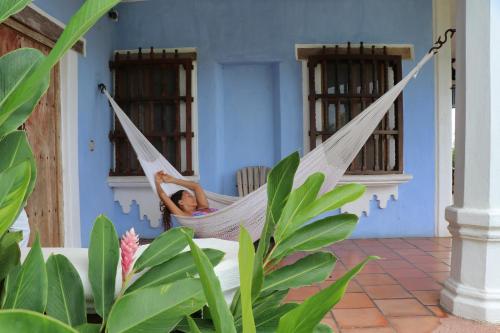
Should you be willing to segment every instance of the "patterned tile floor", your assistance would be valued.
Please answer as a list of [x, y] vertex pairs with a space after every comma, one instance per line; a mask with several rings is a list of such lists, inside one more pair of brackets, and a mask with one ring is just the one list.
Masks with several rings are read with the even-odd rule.
[[[368, 263], [364, 269], [351, 283], [342, 301], [324, 318], [324, 322], [332, 327], [335, 332], [350, 333], [396, 333], [461, 332], [500, 332], [500, 327], [490, 326], [457, 318], [446, 313], [439, 305], [439, 295], [443, 283], [450, 274], [451, 238], [409, 238], [405, 239], [370, 239], [348, 240], [329, 248], [339, 259], [330, 277], [324, 282], [318, 285], [291, 290], [286, 300], [299, 302], [326, 287], [368, 255], [377, 255], [382, 259]], [[302, 256], [298, 255], [287, 259], [291, 263]]]

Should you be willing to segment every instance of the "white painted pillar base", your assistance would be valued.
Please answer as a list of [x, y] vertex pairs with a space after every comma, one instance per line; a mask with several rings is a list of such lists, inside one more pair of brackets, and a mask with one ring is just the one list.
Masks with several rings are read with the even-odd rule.
[[452, 259], [452, 275], [445, 283], [445, 287], [441, 293], [441, 305], [450, 312], [459, 317], [493, 323], [500, 323], [500, 211], [494, 212], [488, 209], [484, 210], [449, 207], [446, 212], [446, 217], [450, 224], [449, 230], [453, 236]]
[[445, 216], [449, 223], [449, 230], [453, 237], [450, 279], [446, 281], [441, 296], [441, 305], [455, 315], [469, 319], [494, 323], [500, 323], [500, 0], [457, 0], [457, 15], [456, 19], [457, 31], [457, 93], [456, 124], [456, 186], [454, 206], [447, 208]]

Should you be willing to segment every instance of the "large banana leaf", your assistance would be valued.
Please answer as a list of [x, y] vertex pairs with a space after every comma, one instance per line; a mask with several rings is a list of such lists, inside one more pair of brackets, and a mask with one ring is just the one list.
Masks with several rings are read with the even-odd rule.
[[267, 193], [268, 201], [266, 215], [266, 221], [262, 231], [257, 252], [256, 260], [263, 258], [267, 252], [270, 238], [274, 231], [276, 225], [280, 218], [287, 199], [293, 186], [294, 176], [300, 162], [300, 158], [298, 152], [294, 152], [287, 157], [281, 160], [270, 172], [268, 176], [267, 189]]
[[240, 283], [240, 287], [242, 307], [242, 325], [243, 333], [255, 333], [256, 331], [252, 307], [252, 275], [255, 252], [251, 237], [246, 229], [240, 225], [239, 248], [238, 258], [239, 263]]
[[[196, 326], [197, 329], [202, 333], [215, 333], [215, 329], [214, 329], [212, 321], [205, 319], [195, 318], [191, 318], [192, 321]], [[179, 323], [175, 329], [177, 331], [188, 333], [194, 333], [198, 331], [192, 329], [193, 328], [192, 323], [191, 324], [189, 323], [187, 318], [186, 318]]]
[[11, 271], [7, 277], [5, 284], [5, 294], [2, 308], [7, 309], [24, 309], [44, 313], [47, 301], [47, 275], [45, 263], [42, 253], [38, 233], [37, 235], [34, 244], [24, 262], [20, 267]]
[[194, 320], [189, 316], [187, 316], [186, 319], [187, 320], [190, 331], [190, 333], [202, 333]]
[[124, 333], [145, 332], [158, 333], [169, 332], [186, 316], [201, 309], [206, 302], [201, 284], [198, 279], [185, 279], [165, 285], [141, 289], [126, 295], [117, 300], [109, 316], [107, 327], [107, 333]]
[[6, 232], [0, 239], [0, 281], [2, 281], [14, 267], [20, 264], [20, 251], [19, 247], [18, 242], [22, 240], [22, 232]]
[[353, 231], [358, 221], [358, 216], [351, 214], [340, 214], [322, 219], [297, 230], [296, 232], [284, 240], [275, 248], [271, 256], [274, 259], [280, 259], [289, 254], [299, 251], [311, 251], [318, 250], [333, 243], [346, 239]]
[[26, 161], [0, 172], [0, 237], [5, 233], [17, 217], [23, 205], [26, 194], [30, 183], [31, 173], [31, 169], [30, 162]]
[[299, 260], [293, 264], [283, 267], [271, 273], [265, 278], [262, 292], [270, 290], [282, 290], [304, 286], [323, 281], [325, 279], [330, 275], [337, 259], [333, 254], [326, 252], [319, 252], [310, 255]]
[[267, 189], [268, 201], [266, 215], [266, 220], [261, 235], [257, 251], [255, 256], [252, 283], [252, 299], [258, 298], [263, 281], [263, 261], [267, 254], [269, 247], [270, 239], [274, 232], [276, 224], [279, 220], [286, 200], [292, 189], [293, 185], [294, 176], [300, 162], [300, 157], [297, 151], [282, 160], [272, 169], [268, 176]]
[[41, 97], [45, 92], [49, 85], [49, 76], [50, 72], [41, 76], [33, 86], [31, 92], [22, 99], [21, 98], [18, 106], [10, 111], [6, 110], [6, 104], [16, 93], [25, 80], [31, 75], [44, 59], [44, 55], [38, 50], [30, 48], [21, 48], [0, 57], [0, 70], [3, 80], [0, 81], [0, 138], [19, 127], [27, 118], [31, 113]]
[[[260, 297], [257, 299], [253, 305], [253, 312], [255, 319], [256, 326], [261, 319], [266, 313], [268, 314], [276, 311], [286, 296], [289, 290], [280, 290], [266, 293], [262, 293]], [[242, 324], [242, 318], [239, 314], [239, 316], [235, 317], [235, 324], [239, 331]]]
[[315, 200], [324, 181], [325, 176], [321, 173], [315, 173], [308, 177], [304, 183], [304, 184], [291, 192], [276, 227], [274, 234], [275, 242], [279, 243], [282, 239], [287, 237], [300, 227], [303, 222], [295, 218], [298, 213], [306, 206]]
[[233, 296], [232, 301], [230, 305], [230, 310], [234, 317], [238, 316], [236, 315], [241, 315], [241, 293], [239, 288], [238, 288]]
[[74, 328], [79, 332], [77, 333], [98, 333], [100, 332], [102, 327], [101, 326], [100, 324], [95, 324], [88, 323], [81, 325]]
[[23, 201], [26, 202], [33, 190], [35, 185], [37, 172], [34, 156], [26, 135], [26, 132], [22, 131], [14, 131], [6, 136], [2, 139], [0, 139], [0, 172], [26, 161], [30, 162], [31, 168], [31, 174], [28, 189]]
[[280, 318], [290, 311], [296, 308], [299, 305], [295, 303], [287, 303], [280, 306], [268, 308], [267, 311], [261, 311], [257, 313], [255, 318], [257, 331], [260, 332], [264, 331], [267, 332], [275, 332], [279, 323]]
[[[127, 293], [143, 288], [166, 284], [192, 276], [193, 276], [198, 272], [191, 252], [185, 252], [178, 255], [164, 263], [156, 266], [148, 270], [131, 285], [126, 290]], [[224, 252], [212, 249], [205, 249], [202, 251], [206, 254], [212, 265], [216, 266], [221, 261], [224, 256]]]
[[286, 333], [290, 332], [301, 333], [309, 333], [317, 326], [331, 308], [340, 301], [345, 292], [349, 282], [355, 275], [359, 273], [367, 262], [376, 257], [369, 257], [353, 268], [333, 284], [307, 299], [300, 305], [282, 317], [279, 324], [277, 333]]
[[234, 326], [234, 319], [227, 305], [221, 287], [220, 282], [214, 272], [213, 267], [207, 257], [194, 242], [189, 234], [186, 234], [185, 237], [189, 244], [202, 284], [204, 293], [209, 306], [210, 312], [217, 333], [236, 333], [236, 330]]
[[73, 327], [86, 323], [86, 306], [83, 285], [78, 273], [69, 260], [64, 255], [51, 255], [47, 261], [48, 291], [47, 309], [46, 310], [47, 314]]
[[0, 312], [0, 333], [74, 333], [78, 333], [76, 330], [57, 320], [39, 313], [25, 310], [4, 310]]
[[2, 244], [0, 244], [0, 282], [8, 275], [10, 271], [20, 263], [20, 251], [19, 247], [17, 243], [13, 243], [5, 246]]
[[31, 100], [38, 91], [40, 81], [44, 79], [49, 75], [52, 68], [71, 47], [96, 23], [99, 18], [121, 1], [119, 0], [87, 0], [70, 20], [56, 44], [50, 53], [21, 83], [18, 87], [0, 107], [0, 125], [17, 109], [23, 105], [26, 101]]
[[23, 236], [22, 231], [17, 231], [15, 232], [9, 231], [2, 236], [4, 237], [0, 237], [0, 247], [4, 248], [9, 246], [13, 244], [18, 244], [23, 238]]
[[30, 3], [31, 3], [31, 0], [4, 0], [0, 1], [0, 23], [7, 19], [10, 16], [15, 14], [19, 12]]
[[119, 244], [118, 237], [112, 222], [102, 215], [96, 219], [91, 235], [88, 253], [89, 265], [89, 279], [93, 292], [95, 308], [96, 312], [102, 317], [104, 321], [107, 319], [110, 309], [113, 303], [115, 291], [115, 282], [118, 262], [119, 260]]
[[331, 327], [326, 325], [327, 324], [318, 323], [320, 324], [317, 324], [313, 331], [313, 333], [332, 333], [333, 331]]
[[294, 225], [299, 226], [315, 217], [327, 212], [337, 209], [350, 202], [354, 201], [363, 195], [365, 191], [365, 186], [358, 184], [348, 184], [339, 186], [318, 198], [308, 205], [302, 208], [295, 218]]
[[0, 137], [4, 136], [14, 131], [20, 127], [29, 117], [34, 110], [38, 103], [41, 97], [46, 91], [49, 84], [48, 76], [46, 80], [41, 80], [39, 85], [35, 94], [32, 98], [28, 100], [11, 114], [0, 127]]
[[193, 230], [188, 228], [174, 228], [162, 234], [154, 240], [136, 261], [134, 265], [134, 271], [138, 272], [148, 267], [153, 267], [163, 263], [174, 257], [188, 245], [185, 235], [190, 235], [191, 239], [194, 234]]
[[18, 277], [21, 270], [21, 265], [17, 265], [11, 269], [3, 282], [3, 290], [1, 295], [0, 308], [0, 309], [5, 308], [7, 297], [11, 297], [9, 295], [9, 290], [12, 290], [17, 282], [17, 277]]

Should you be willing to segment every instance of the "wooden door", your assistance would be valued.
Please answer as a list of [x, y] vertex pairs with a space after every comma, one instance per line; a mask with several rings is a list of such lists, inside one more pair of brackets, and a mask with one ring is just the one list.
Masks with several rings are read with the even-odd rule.
[[[26, 209], [31, 230], [30, 243], [31, 244], [37, 231], [39, 232], [42, 246], [53, 247], [62, 246], [62, 229], [61, 225], [62, 219], [61, 215], [62, 209], [61, 167], [60, 144], [60, 123], [59, 68], [57, 64], [51, 72], [51, 82], [48, 91], [42, 98], [33, 113], [23, 126], [26, 131], [36, 160], [38, 175], [34, 191], [29, 200]], [[0, 28], [0, 56], [21, 47], [29, 47], [38, 49], [47, 55], [51, 51], [49, 47], [23, 33], [3, 24]]]

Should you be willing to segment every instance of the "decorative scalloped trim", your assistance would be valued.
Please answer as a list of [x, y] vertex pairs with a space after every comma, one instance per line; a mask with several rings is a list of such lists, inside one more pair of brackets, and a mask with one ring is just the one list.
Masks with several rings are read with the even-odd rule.
[[[161, 219], [162, 215], [159, 206], [158, 198], [151, 188], [145, 177], [135, 176], [137, 177], [108, 177], [108, 185], [113, 189], [115, 201], [119, 202], [124, 214], [129, 214], [131, 211], [132, 203], [135, 201], [139, 208], [139, 215], [141, 220], [148, 220], [151, 227], [156, 228], [161, 227]], [[386, 208], [388, 203], [391, 199], [398, 200], [398, 189], [399, 185], [407, 182], [412, 179], [412, 175], [402, 174], [392, 174], [390, 175], [365, 175], [355, 176], [347, 175], [342, 178], [339, 184], [354, 183], [360, 183], [366, 186], [366, 192], [361, 198], [354, 202], [346, 205], [341, 208], [341, 212], [348, 212], [360, 216], [364, 213], [367, 217], [370, 212], [370, 201], [375, 198], [378, 202], [378, 207], [382, 209]], [[194, 182], [199, 179], [193, 177]]]
[[359, 183], [366, 186], [366, 192], [361, 198], [356, 201], [346, 205], [341, 208], [341, 213], [348, 212], [361, 216], [364, 212], [365, 216], [369, 216], [370, 210], [370, 201], [374, 199], [378, 201], [378, 207], [381, 209], [385, 209], [391, 199], [398, 200], [399, 191], [398, 193], [399, 185], [407, 182], [413, 178], [411, 175], [405, 174], [392, 174], [390, 175], [368, 175], [344, 176], [339, 183], [341, 184], [350, 183]]

